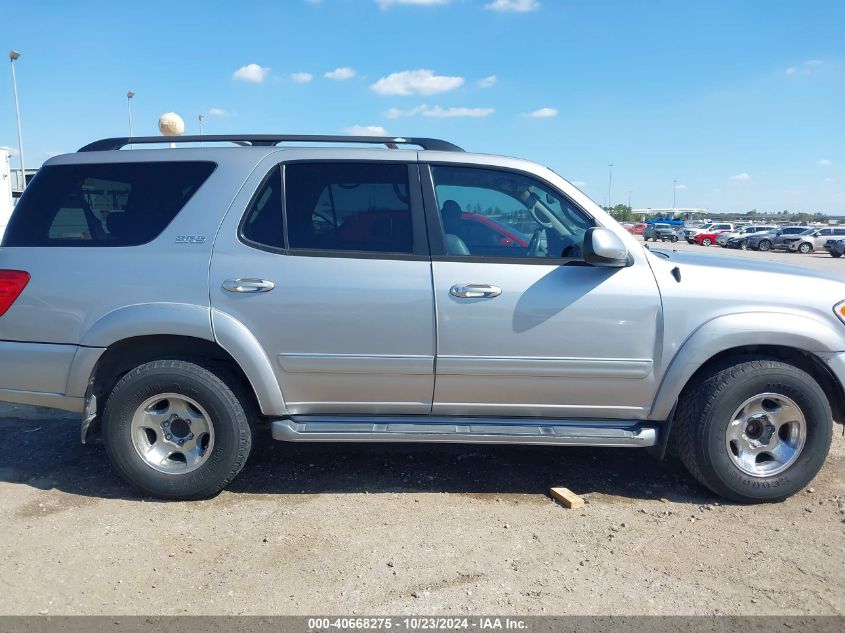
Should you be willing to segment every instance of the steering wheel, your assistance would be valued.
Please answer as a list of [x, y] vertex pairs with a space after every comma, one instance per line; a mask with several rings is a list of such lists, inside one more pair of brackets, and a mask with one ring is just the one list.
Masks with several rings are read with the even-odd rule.
[[541, 220], [537, 211], [537, 205], [535, 204], [528, 208], [528, 210], [534, 220], [541, 226], [546, 229], [553, 229], [554, 225], [550, 219], [545, 221]]
[[534, 232], [530, 240], [527, 251], [527, 257], [547, 257], [547, 249], [546, 245], [541, 244], [541, 239], [545, 238], [545, 231], [542, 229], [536, 229]]

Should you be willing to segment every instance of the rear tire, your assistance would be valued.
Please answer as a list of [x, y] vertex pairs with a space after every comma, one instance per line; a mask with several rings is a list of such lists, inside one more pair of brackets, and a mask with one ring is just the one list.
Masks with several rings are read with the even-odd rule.
[[772, 247], [772, 245], [771, 241], [767, 240], [761, 240], [758, 246], [757, 250], [762, 251], [770, 251]]
[[123, 479], [143, 493], [161, 498], [182, 500], [208, 498], [217, 494], [241, 471], [251, 451], [252, 435], [247, 413], [249, 400], [235, 381], [225, 377], [225, 372], [178, 360], [161, 360], [144, 364], [127, 373], [115, 386], [108, 398], [103, 415], [103, 439], [111, 464]]
[[711, 246], [712, 242], [713, 241], [709, 238], [704, 238], [702, 241], [702, 245], [707, 247]]
[[832, 257], [837, 258], [841, 257], [843, 255], [840, 253], [836, 253], [838, 252], [831, 251], [831, 253]]
[[701, 483], [719, 495], [743, 503], [753, 503], [781, 501], [806, 487], [819, 472], [829, 451], [832, 435], [832, 414], [826, 394], [810, 375], [796, 367], [777, 360], [757, 359], [718, 367], [685, 390], [678, 402], [673, 441], [681, 459], [691, 474]]

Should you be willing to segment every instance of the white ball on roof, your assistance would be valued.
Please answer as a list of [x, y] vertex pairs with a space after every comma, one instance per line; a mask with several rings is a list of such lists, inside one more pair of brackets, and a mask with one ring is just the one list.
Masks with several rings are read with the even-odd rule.
[[178, 136], [183, 134], [185, 130], [185, 125], [183, 119], [177, 114], [173, 112], [168, 112], [163, 114], [159, 117], [158, 124], [159, 129], [162, 135], [167, 136]]

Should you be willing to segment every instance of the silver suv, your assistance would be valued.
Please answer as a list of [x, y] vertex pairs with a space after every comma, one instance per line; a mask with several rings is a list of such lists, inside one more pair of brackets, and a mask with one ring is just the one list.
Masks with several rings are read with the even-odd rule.
[[227, 486], [243, 467], [266, 422], [274, 439], [290, 441], [443, 442], [649, 447], [659, 458], [671, 447], [698, 480], [720, 495], [743, 502], [778, 501], [803, 488], [820, 470], [830, 446], [833, 420], [845, 420], [845, 284], [835, 279], [766, 263], [647, 249], [575, 187], [549, 169], [526, 161], [464, 152], [450, 143], [431, 138], [260, 136], [178, 138], [197, 147], [142, 149], [162, 138], [105, 139], [44, 163], [14, 210], [0, 253], [0, 399], [80, 412], [85, 443], [101, 438], [117, 472], [144, 493], [173, 499], [206, 498]]

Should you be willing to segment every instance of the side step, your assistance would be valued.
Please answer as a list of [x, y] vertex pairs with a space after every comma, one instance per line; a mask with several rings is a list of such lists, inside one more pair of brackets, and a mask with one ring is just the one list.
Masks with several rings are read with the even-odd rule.
[[421, 416], [379, 416], [369, 417], [304, 415], [272, 421], [272, 437], [277, 440], [299, 442], [329, 441], [334, 442], [422, 442], [445, 443], [484, 443], [621, 447], [649, 447], [657, 444], [657, 426], [636, 421], [606, 420], [552, 420], [528, 418], [500, 419], [465, 418]]

